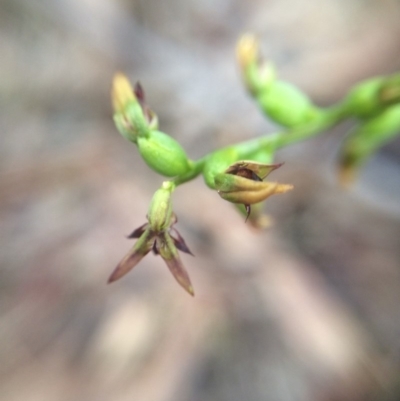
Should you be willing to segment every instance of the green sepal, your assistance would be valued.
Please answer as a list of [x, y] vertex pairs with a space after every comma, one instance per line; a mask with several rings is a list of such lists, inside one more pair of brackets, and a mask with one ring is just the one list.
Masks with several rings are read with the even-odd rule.
[[126, 117], [130, 124], [134, 129], [137, 136], [146, 137], [148, 136], [150, 131], [149, 124], [144, 115], [143, 110], [139, 102], [135, 101], [131, 101], [126, 104], [124, 111]]
[[115, 113], [113, 117], [114, 123], [117, 129], [122, 136], [126, 139], [134, 143], [136, 143], [137, 139], [137, 135], [134, 129], [130, 124], [125, 115], [121, 113]]
[[137, 138], [140, 136], [145, 137], [149, 135], [150, 128], [148, 123], [144, 115], [140, 104], [135, 100], [127, 102], [122, 111], [115, 113], [113, 117], [116, 127], [123, 137], [134, 143], [137, 143]]
[[238, 160], [239, 155], [238, 150], [233, 147], [229, 147], [215, 152], [209, 155], [203, 169], [203, 173], [204, 179], [207, 185], [212, 189], [216, 189], [215, 177], [223, 172], [233, 163]]
[[158, 173], [167, 177], [174, 177], [185, 173], [190, 170], [190, 162], [184, 150], [178, 142], [168, 135], [159, 131], [149, 131], [147, 137], [138, 136], [137, 143], [140, 154], [148, 166]]
[[264, 62], [260, 65], [258, 62], [254, 62], [245, 67], [243, 74], [243, 79], [249, 92], [256, 97], [260, 94], [264, 92], [269, 90], [271, 86], [276, 79], [276, 70], [273, 64], [271, 63]]

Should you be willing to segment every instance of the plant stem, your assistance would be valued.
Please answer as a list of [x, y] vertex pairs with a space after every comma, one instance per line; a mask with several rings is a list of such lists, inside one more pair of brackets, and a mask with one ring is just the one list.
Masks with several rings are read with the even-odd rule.
[[195, 178], [200, 174], [202, 173], [204, 165], [206, 161], [206, 156], [202, 158], [195, 161], [191, 161], [191, 169], [186, 173], [176, 177], [171, 181], [177, 186], [194, 179]]
[[[238, 155], [238, 160], [243, 159], [251, 159], [258, 152], [264, 149], [274, 152], [279, 149], [284, 147], [307, 139], [314, 136], [318, 135], [337, 124], [349, 116], [345, 103], [340, 103], [330, 108], [321, 110], [321, 115], [314, 121], [301, 127], [289, 129], [280, 133], [276, 133], [247, 141], [228, 147], [237, 149]], [[191, 162], [191, 169], [186, 173], [176, 177], [171, 181], [177, 186], [194, 179], [202, 173], [205, 164], [210, 154], [200, 159]]]

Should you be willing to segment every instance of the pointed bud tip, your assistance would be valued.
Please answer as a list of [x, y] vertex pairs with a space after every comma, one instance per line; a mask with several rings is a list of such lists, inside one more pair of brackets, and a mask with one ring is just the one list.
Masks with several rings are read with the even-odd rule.
[[185, 291], [187, 292], [192, 296], [194, 296], [195, 295], [194, 290], [189, 278], [183, 277], [179, 277], [174, 275], [174, 277]]
[[107, 281], [107, 285], [108, 284], [114, 283], [113, 282], [118, 280], [118, 277], [119, 279], [117, 272], [118, 268], [116, 268], [110, 276]]
[[148, 231], [146, 231], [130, 251], [120, 262], [114, 270], [108, 280], [108, 284], [119, 279], [125, 275], [130, 271], [148, 254], [153, 247], [154, 240], [150, 236]]
[[273, 226], [274, 224], [274, 220], [268, 215], [263, 214], [256, 216], [253, 220], [251, 217], [249, 221], [252, 227], [257, 230], [264, 230]]
[[293, 189], [294, 187], [294, 185], [290, 184], [278, 184], [278, 186], [276, 190], [276, 193], [285, 193]]
[[347, 189], [353, 184], [356, 178], [356, 172], [354, 168], [347, 166], [342, 166], [339, 168], [338, 177], [339, 183], [342, 188]]
[[[120, 279], [121, 278], [131, 270], [135, 265], [136, 264], [133, 264], [128, 267], [127, 263], [122, 263], [122, 262], [118, 264], [118, 265], [114, 270], [110, 276], [107, 282], [109, 284], [110, 284]], [[125, 258], [124, 261], [126, 260]]]
[[111, 94], [113, 108], [115, 112], [122, 112], [127, 104], [130, 100], [135, 100], [136, 98], [133, 91], [131, 84], [127, 77], [122, 73], [119, 72], [114, 75]]
[[138, 81], [137, 81], [134, 87], [134, 93], [138, 99], [142, 104], [145, 102], [145, 93], [143, 88], [140, 82]]
[[242, 36], [239, 40], [237, 45], [236, 52], [237, 58], [240, 65], [243, 68], [247, 67], [250, 64], [257, 61], [259, 49], [259, 44], [257, 39], [254, 34], [247, 33]]

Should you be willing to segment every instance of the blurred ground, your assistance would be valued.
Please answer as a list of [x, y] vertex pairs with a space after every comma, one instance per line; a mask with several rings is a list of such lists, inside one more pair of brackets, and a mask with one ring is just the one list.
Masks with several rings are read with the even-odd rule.
[[321, 137], [282, 151], [277, 157], [286, 163], [275, 177], [295, 184], [295, 191], [266, 204], [277, 223], [274, 228], [262, 234], [251, 231], [233, 209], [205, 187], [201, 178], [177, 190], [173, 207], [179, 217], [178, 228], [197, 257], [183, 257], [197, 293], [193, 300], [176, 285], [160, 258], [149, 256], [121, 282], [106, 286], [107, 277], [131, 245], [123, 236], [144, 222], [149, 200], [162, 179], [147, 169], [132, 146], [119, 136], [112, 124], [109, 93], [113, 72], [122, 70], [145, 87], [149, 103], [160, 117], [162, 129], [178, 139], [194, 159], [219, 146], [275, 130], [265, 121], [241, 85], [234, 59], [234, 45], [241, 32], [254, 31], [260, 36], [267, 56], [275, 61], [282, 76], [303, 88], [320, 104], [332, 104], [355, 82], [373, 75], [393, 72], [400, 68], [400, 4], [396, 1], [336, 1], [330, 0], [232, 1], [0, 0], [0, 225], [0, 395], [5, 401], [124, 400], [150, 401], [223, 400], [236, 401], [280, 400], [285, 401], [398, 400], [400, 392], [400, 140], [383, 149], [367, 166], [355, 187], [347, 193], [339, 189], [335, 177], [335, 154], [348, 126], [344, 125]]

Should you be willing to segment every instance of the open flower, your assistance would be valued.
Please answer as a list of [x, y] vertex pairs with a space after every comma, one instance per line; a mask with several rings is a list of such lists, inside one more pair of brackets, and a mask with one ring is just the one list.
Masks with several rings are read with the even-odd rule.
[[172, 227], [177, 221], [176, 217], [173, 213], [170, 226], [158, 232], [152, 229], [149, 223], [142, 225], [131, 233], [127, 238], [138, 238], [138, 240], [130, 251], [117, 266], [107, 282], [111, 283], [117, 280], [126, 274], [136, 266], [141, 260], [145, 256], [151, 251], [156, 255], [160, 255], [164, 260], [176, 280], [189, 294], [194, 295], [193, 288], [188, 274], [183, 265], [179, 256], [178, 250], [193, 255], [187, 246], [184, 240], [176, 229]]
[[233, 164], [222, 174], [218, 174], [215, 178], [215, 184], [219, 194], [222, 198], [230, 202], [244, 205], [247, 213], [247, 219], [250, 215], [251, 209], [250, 205], [258, 203], [266, 199], [270, 196], [275, 194], [284, 193], [292, 189], [294, 185], [286, 184], [281, 184], [277, 182], [265, 182], [262, 180], [270, 174], [274, 170], [280, 167], [283, 164], [277, 164], [271, 165], [263, 164], [252, 161], [240, 161]]
[[172, 274], [177, 281], [189, 294], [194, 295], [193, 288], [188, 274], [181, 261], [178, 250], [193, 255], [180, 234], [173, 226], [177, 221], [176, 215], [172, 212], [170, 196], [173, 189], [170, 182], [166, 182], [161, 189], [158, 190], [153, 197], [148, 214], [148, 222], [134, 230], [127, 238], [139, 238], [131, 250], [121, 261], [117, 266], [111, 275], [108, 281], [110, 283], [117, 280], [126, 274], [131, 270], [151, 251], [156, 255], [160, 255], [164, 260]]

